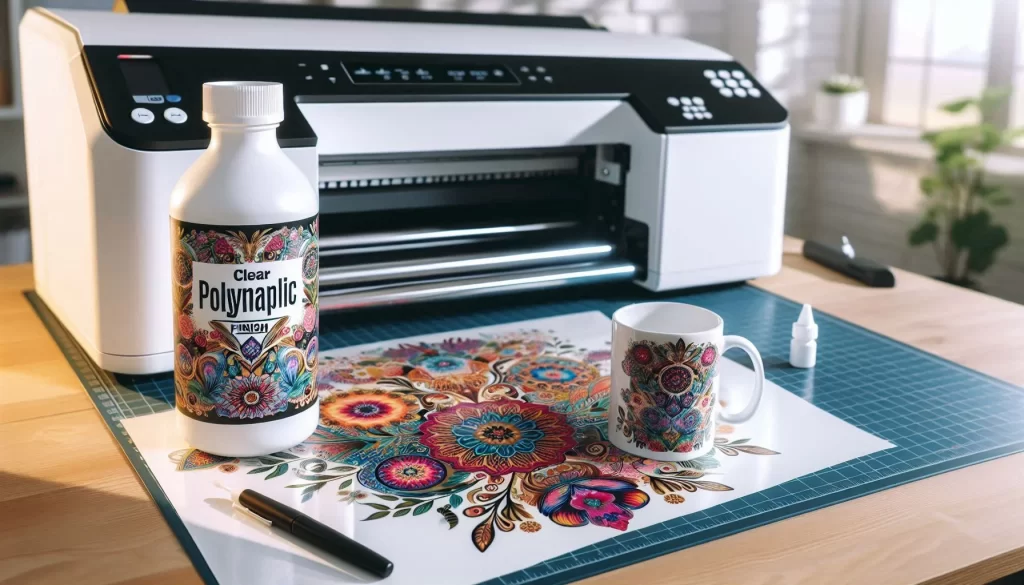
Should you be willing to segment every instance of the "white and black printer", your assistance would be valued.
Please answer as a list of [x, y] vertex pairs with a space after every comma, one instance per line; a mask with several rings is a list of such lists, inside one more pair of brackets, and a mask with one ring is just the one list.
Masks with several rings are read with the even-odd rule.
[[99, 366], [120, 373], [148, 373], [171, 370], [173, 354], [168, 210], [171, 188], [207, 145], [210, 131], [201, 118], [201, 83], [212, 80], [270, 80], [284, 83], [287, 115], [278, 132], [280, 144], [321, 192], [321, 309], [325, 311], [624, 279], [655, 292], [741, 280], [774, 273], [780, 268], [789, 136], [787, 112], [745, 68], [721, 51], [681, 39], [613, 34], [574, 18], [478, 15], [153, 0], [125, 1], [131, 13], [30, 9], [19, 27], [35, 285], [39, 295]]

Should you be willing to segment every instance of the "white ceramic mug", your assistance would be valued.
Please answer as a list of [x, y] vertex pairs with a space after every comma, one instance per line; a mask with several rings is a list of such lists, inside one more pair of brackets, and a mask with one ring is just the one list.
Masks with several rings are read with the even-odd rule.
[[[653, 302], [630, 305], [620, 309], [613, 314], [611, 381], [612, 386], [608, 433], [611, 442], [624, 451], [651, 459], [670, 461], [683, 461], [699, 457], [713, 449], [716, 417], [726, 422], [743, 422], [751, 417], [759, 406], [764, 384], [764, 372], [760, 354], [750, 341], [742, 337], [723, 334], [723, 320], [718, 314], [698, 306], [667, 302]], [[721, 354], [731, 348], [742, 348], [750, 357], [754, 366], [754, 384], [749, 402], [736, 412], [727, 412], [718, 406], [719, 379], [717, 365]]]

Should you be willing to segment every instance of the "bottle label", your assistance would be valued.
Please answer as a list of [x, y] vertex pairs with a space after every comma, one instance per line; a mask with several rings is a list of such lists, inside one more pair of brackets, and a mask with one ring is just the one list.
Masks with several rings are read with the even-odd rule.
[[236, 226], [208, 225], [172, 220], [173, 278], [175, 313], [175, 393], [177, 410], [191, 418], [217, 424], [250, 424], [285, 418], [313, 406], [317, 393], [316, 384], [318, 317], [318, 216], [286, 224]]

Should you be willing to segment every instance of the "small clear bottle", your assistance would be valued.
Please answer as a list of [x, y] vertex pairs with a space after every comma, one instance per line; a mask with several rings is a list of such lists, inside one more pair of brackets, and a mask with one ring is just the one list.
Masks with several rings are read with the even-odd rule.
[[178, 181], [170, 205], [175, 345], [174, 382], [180, 429], [189, 445], [213, 454], [238, 457], [262, 455], [289, 448], [305, 440], [315, 429], [320, 414], [317, 393], [318, 195], [300, 169], [281, 151], [275, 132], [283, 117], [282, 84], [261, 82], [216, 82], [203, 85], [203, 118], [211, 128], [211, 145]]

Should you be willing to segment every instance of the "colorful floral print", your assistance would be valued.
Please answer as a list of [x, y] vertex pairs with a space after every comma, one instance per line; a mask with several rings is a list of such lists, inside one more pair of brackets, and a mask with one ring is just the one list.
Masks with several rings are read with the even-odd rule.
[[433, 415], [419, 428], [423, 434], [423, 442], [434, 457], [451, 464], [458, 469], [468, 471], [479, 471], [494, 475], [501, 475], [511, 472], [524, 472], [564, 461], [566, 450], [574, 446], [573, 429], [561, 415], [544, 406], [512, 401], [499, 401], [479, 404], [461, 404]]
[[[182, 414], [215, 424], [229, 419], [263, 421], [303, 410], [316, 402], [318, 305], [317, 258], [317, 223], [316, 217], [277, 228], [226, 230], [219, 227], [173, 221], [178, 236], [173, 254], [174, 302], [177, 313], [175, 318], [176, 406]], [[224, 322], [196, 323], [193, 302], [192, 286], [194, 263], [233, 264], [300, 259], [302, 263], [302, 293], [303, 313], [301, 322], [291, 323], [284, 317], [272, 324], [264, 337], [247, 336], [237, 339]], [[266, 392], [277, 392], [276, 396], [267, 396]]]
[[418, 419], [419, 403], [412, 397], [399, 393], [382, 390], [373, 389], [371, 390], [357, 390], [337, 394], [325, 399], [321, 409], [321, 419], [326, 424], [341, 427], [350, 427], [356, 429], [380, 428]]
[[445, 479], [447, 472], [444, 466], [436, 460], [428, 457], [416, 455], [405, 455], [389, 458], [378, 465], [375, 472], [377, 478], [385, 487], [406, 491], [415, 491], [430, 488], [440, 483]]
[[[440, 342], [387, 346], [342, 358], [320, 356], [320, 427], [304, 444], [287, 451], [257, 458], [227, 459], [188, 450], [171, 455], [179, 470], [212, 469], [233, 473], [233, 467], [301, 491], [302, 502], [334, 485], [338, 499], [366, 507], [365, 521], [414, 518], [429, 513], [436, 530], [466, 530], [466, 544], [483, 553], [499, 542], [501, 533], [593, 527], [624, 531], [656, 494], [673, 504], [685, 504], [684, 492], [729, 492], [730, 486], [705, 479], [705, 471], [719, 466], [711, 453], [685, 463], [664, 463], [631, 455], [615, 448], [608, 440], [607, 419], [611, 389], [605, 350], [587, 351], [541, 331], [524, 331], [509, 336], [447, 339]], [[705, 365], [706, 348], [640, 346], [628, 359], [637, 374], [629, 404], [635, 404], [635, 433], [689, 434], [707, 443], [710, 420], [706, 378], [715, 364]], [[191, 383], [198, 394], [216, 389], [237, 366], [227, 359], [196, 359]], [[777, 454], [773, 450], [724, 437], [735, 429], [722, 424], [712, 453], [726, 457]], [[289, 347], [272, 354], [264, 367], [286, 383], [299, 373], [299, 351]], [[648, 439], [651, 450], [666, 449], [663, 441]], [[668, 371], [658, 379], [661, 371], [673, 365], [687, 366]], [[686, 441], [679, 450], [695, 448]]]
[[621, 363], [622, 370], [630, 377], [629, 387], [621, 389], [623, 406], [619, 407], [615, 421], [617, 428], [627, 440], [638, 447], [654, 452], [673, 452], [686, 453], [710, 448], [707, 439], [712, 418], [711, 407], [715, 401], [713, 385], [718, 355], [717, 347], [713, 344], [687, 344], [680, 339], [676, 342], [657, 344], [644, 340], [631, 342]]

